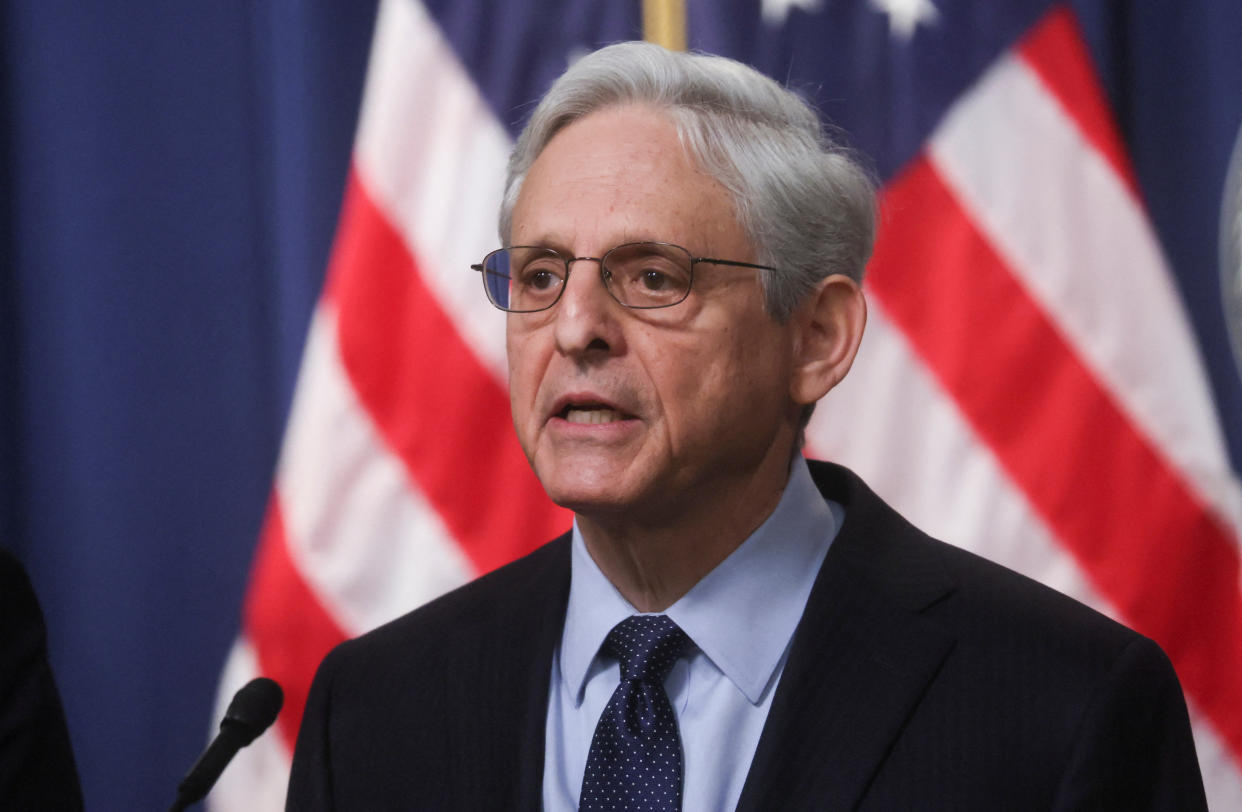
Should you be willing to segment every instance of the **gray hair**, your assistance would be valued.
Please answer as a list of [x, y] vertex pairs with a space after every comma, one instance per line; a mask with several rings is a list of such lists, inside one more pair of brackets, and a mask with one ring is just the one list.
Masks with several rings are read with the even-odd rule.
[[822, 278], [839, 273], [861, 282], [875, 236], [875, 185], [858, 158], [826, 133], [816, 112], [794, 93], [750, 67], [724, 57], [673, 52], [651, 43], [625, 42], [605, 47], [578, 60], [555, 82], [534, 111], [511, 155], [500, 217], [500, 236], [506, 243], [511, 231], [512, 213], [527, 172], [552, 138], [569, 124], [605, 107], [639, 103], [666, 109], [692, 159], [731, 193], [736, 216], [757, 252], [757, 261], [781, 270], [763, 274], [766, 308], [773, 317], [783, 322]]

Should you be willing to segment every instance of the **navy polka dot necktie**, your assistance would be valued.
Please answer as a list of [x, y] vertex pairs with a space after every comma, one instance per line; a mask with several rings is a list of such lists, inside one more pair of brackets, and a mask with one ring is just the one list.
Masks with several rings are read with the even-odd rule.
[[588, 755], [580, 801], [580, 810], [680, 810], [682, 787], [682, 752], [677, 723], [663, 683], [677, 659], [684, 654], [691, 641], [675, 623], [663, 614], [631, 616], [612, 629], [601, 648], [603, 652], [617, 658], [621, 664], [621, 681], [598, 722]]

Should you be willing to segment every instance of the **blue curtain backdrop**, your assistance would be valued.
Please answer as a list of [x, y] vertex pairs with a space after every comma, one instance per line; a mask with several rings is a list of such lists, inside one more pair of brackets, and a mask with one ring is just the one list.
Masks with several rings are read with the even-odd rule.
[[[0, 291], [0, 543], [17, 551], [30, 569], [47, 615], [52, 652], [90, 809], [160, 809], [205, 741], [217, 678], [233, 637], [306, 327], [325, 267], [347, 165], [375, 8], [373, 0], [234, 0], [197, 4], [132, 0], [100, 4], [46, 0], [9, 0], [0, 13], [3, 223]], [[1216, 235], [1221, 179], [1242, 114], [1242, 7], [1234, 0], [1150, 3], [1078, 0], [1078, 9], [1199, 337], [1236, 468], [1242, 469], [1242, 386], [1228, 348], [1217, 286]], [[840, 75], [879, 98], [895, 98], [883, 76], [855, 77], [811, 26], [792, 25], [772, 36], [758, 25], [759, 0], [689, 0], [691, 44], [751, 61], [813, 93], [888, 177], [914, 152], [933, 120], [914, 127], [865, 116], [834, 93], [830, 77]], [[428, 2], [502, 120], [512, 129], [550, 76], [527, 74], [497, 51], [480, 51], [479, 30], [565, 25], [616, 6], [602, 1], [574, 14], [574, 4], [504, 4], [483, 13], [478, 2]], [[996, 49], [971, 57], [984, 65], [1048, 6], [1047, 0], [1001, 3], [935, 1], [946, 19], [968, 13], [997, 32]], [[878, 15], [825, 0], [823, 13], [839, 15], [838, 34], [887, 43]], [[946, 76], [945, 99], [959, 90]]]
[[205, 744], [219, 672], [237, 629], [241, 601], [310, 312], [323, 275], [347, 168], [375, 11], [374, 2], [255, 0], [197, 3], [13, 0], [2, 10], [4, 259], [0, 288], [0, 491], [0, 541], [26, 561], [47, 616], [52, 654], [90, 810], [165, 809], [181, 776]]

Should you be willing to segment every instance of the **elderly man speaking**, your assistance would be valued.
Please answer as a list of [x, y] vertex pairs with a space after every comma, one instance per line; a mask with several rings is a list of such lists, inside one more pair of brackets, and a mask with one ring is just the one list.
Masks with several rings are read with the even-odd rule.
[[860, 284], [875, 232], [874, 188], [854, 158], [825, 135], [817, 115], [793, 93], [737, 62], [628, 42], [587, 55], [558, 80], [535, 111], [512, 156], [499, 225], [503, 245], [475, 266], [489, 301], [506, 314], [512, 415], [520, 443], [550, 498], [575, 512], [573, 533], [329, 654], [315, 679], [295, 754], [288, 809], [849, 809], [894, 810], [1203, 809], [1205, 804], [1182, 692], [1167, 658], [1153, 642], [1032, 581], [919, 533], [841, 466], [806, 461], [799, 452], [802, 430], [816, 402], [844, 378], [854, 360], [867, 315]]

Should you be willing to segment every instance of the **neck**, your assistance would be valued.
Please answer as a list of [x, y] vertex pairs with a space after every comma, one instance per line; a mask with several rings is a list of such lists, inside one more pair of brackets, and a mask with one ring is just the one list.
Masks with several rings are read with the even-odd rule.
[[577, 514], [578, 526], [591, 557], [614, 586], [640, 612], [664, 612], [741, 545], [776, 509], [788, 480], [789, 466], [783, 462], [777, 471], [762, 471], [709, 500], [699, 500], [690, 507], [680, 506], [675, 515], [646, 520], [640, 511], [602, 515]]

